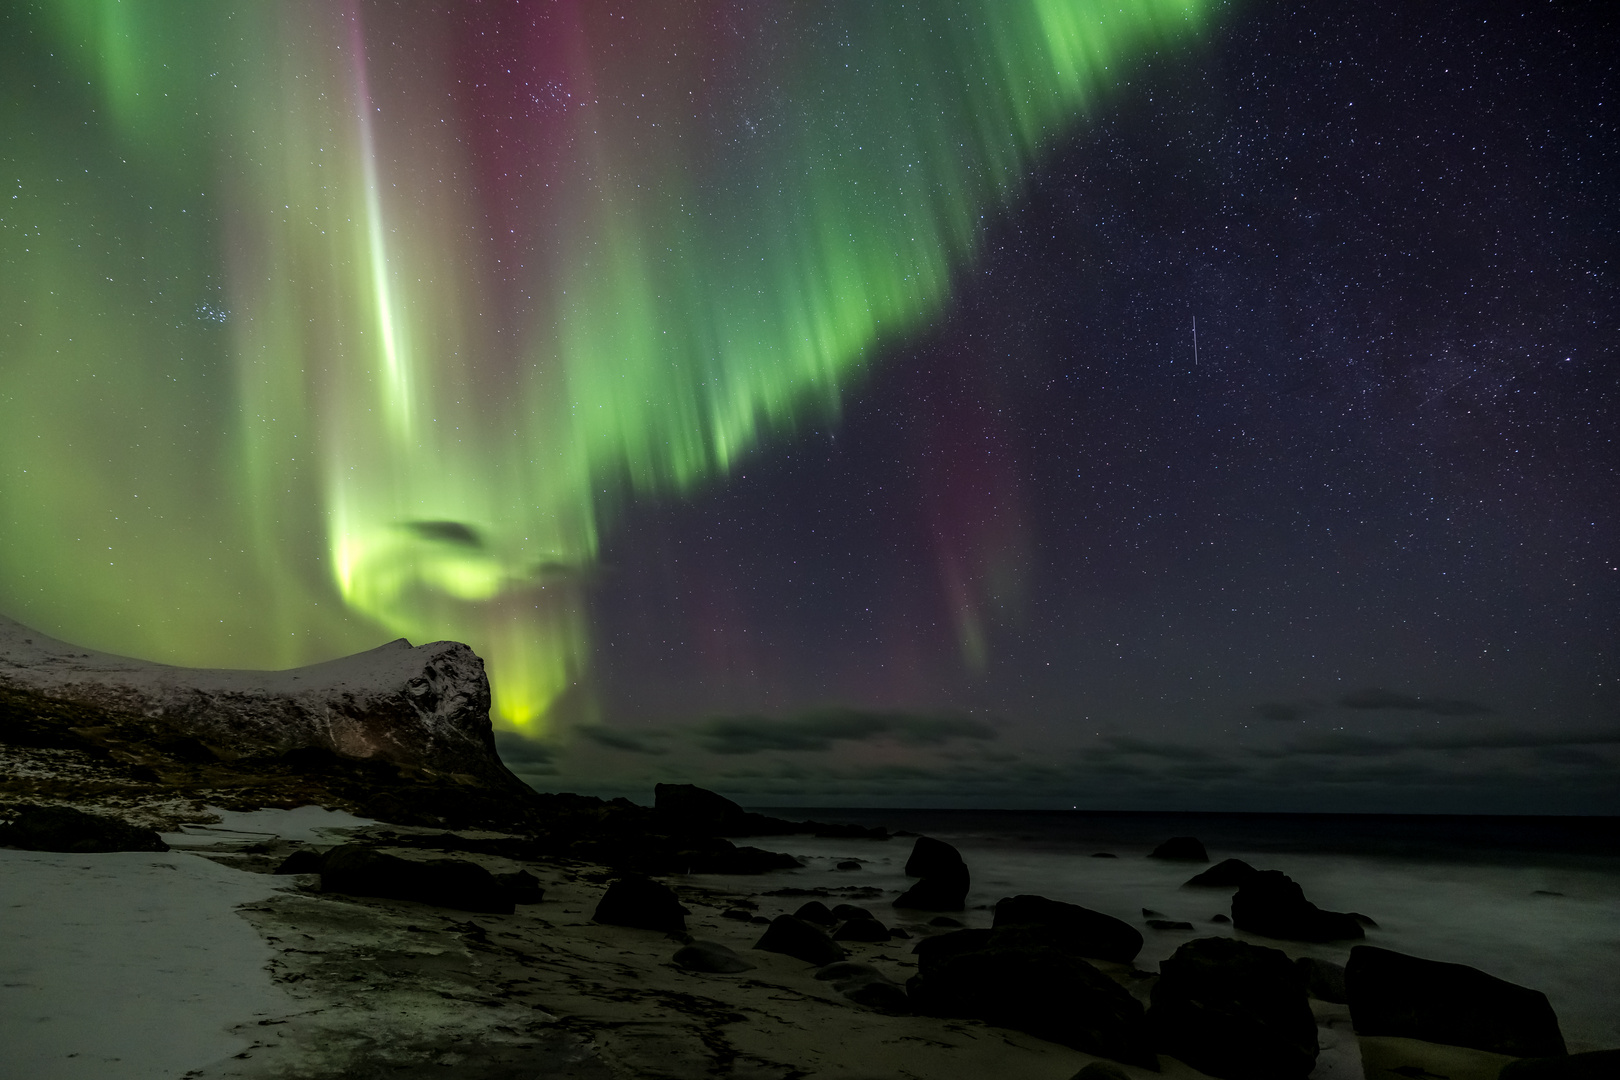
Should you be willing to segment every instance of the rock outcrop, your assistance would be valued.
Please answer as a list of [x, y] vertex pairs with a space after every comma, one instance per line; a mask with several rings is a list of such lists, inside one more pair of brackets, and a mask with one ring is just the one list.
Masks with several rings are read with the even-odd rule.
[[1359, 1034], [1398, 1036], [1522, 1057], [1561, 1057], [1568, 1052], [1556, 1017], [1544, 993], [1502, 980], [1470, 966], [1434, 961], [1372, 946], [1354, 946], [1345, 969], [1345, 982], [1353, 1025]]
[[154, 749], [180, 759], [227, 761], [313, 749], [349, 759], [381, 761], [413, 769], [505, 781], [508, 775], [496, 755], [489, 718], [489, 688], [481, 659], [462, 643], [443, 641], [415, 647], [402, 639], [344, 658], [279, 672], [175, 667], [88, 650], [61, 642], [0, 616], [0, 719], [7, 741], [51, 745], [92, 745], [141, 757]]
[[828, 838], [889, 839], [887, 828], [810, 821], [794, 822], [749, 811], [718, 793], [690, 784], [659, 784], [655, 785], [655, 810], [666, 827], [674, 831], [716, 836], [743, 837], [807, 834]]
[[154, 830], [140, 828], [113, 817], [85, 812], [71, 807], [26, 805], [15, 808], [9, 815], [10, 821], [0, 816], [0, 846], [39, 851], [74, 853], [101, 853], [123, 851], [163, 852], [170, 849]]
[[284, 671], [181, 668], [71, 646], [0, 616], [0, 744], [78, 753], [108, 777], [139, 785], [239, 794], [239, 802], [278, 805], [323, 802], [405, 824], [472, 823], [512, 818], [533, 793], [499, 761], [488, 715], [490, 696], [482, 661], [466, 645], [442, 641], [414, 648], [402, 639], [353, 656]]
[[1360, 922], [1351, 914], [1323, 910], [1307, 900], [1299, 884], [1280, 871], [1255, 871], [1239, 888], [1232, 901], [1232, 917], [1235, 928], [1279, 939], [1308, 942], [1320, 942], [1365, 938], [1365, 933]]
[[1148, 1017], [1156, 1048], [1211, 1076], [1231, 1080], [1306, 1080], [1315, 1065], [1319, 1041], [1302, 974], [1282, 951], [1227, 938], [1203, 938], [1186, 943], [1160, 965], [1161, 974], [1152, 991]]

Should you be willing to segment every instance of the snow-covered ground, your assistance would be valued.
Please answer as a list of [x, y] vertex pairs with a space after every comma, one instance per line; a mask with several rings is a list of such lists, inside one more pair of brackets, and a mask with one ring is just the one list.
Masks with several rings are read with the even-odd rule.
[[178, 850], [162, 853], [61, 854], [0, 849], [0, 1080], [170, 1080], [244, 1050], [250, 1043], [227, 1032], [233, 1026], [295, 1011], [293, 999], [272, 983], [265, 966], [272, 951], [256, 930], [235, 911], [238, 905], [263, 899], [288, 884], [288, 879], [239, 871], [179, 849], [248, 834], [310, 841], [338, 839], [320, 830], [366, 824], [353, 816], [306, 806], [295, 811], [220, 812], [221, 823], [164, 836]]

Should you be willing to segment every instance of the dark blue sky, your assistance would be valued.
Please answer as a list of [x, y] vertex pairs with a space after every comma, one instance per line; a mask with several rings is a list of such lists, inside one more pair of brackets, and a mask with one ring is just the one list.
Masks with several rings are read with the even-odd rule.
[[963, 269], [951, 307], [927, 334], [887, 349], [835, 422], [760, 453], [740, 474], [689, 503], [635, 506], [610, 538], [594, 593], [601, 727], [566, 750], [510, 746], [538, 785], [636, 793], [658, 779], [698, 779], [749, 802], [1617, 813], [1620, 506], [1615, 438], [1620, 400], [1615, 23], [1599, 4], [1248, 4], [1228, 10], [1212, 40], [1141, 67], [1033, 180], [1026, 199], [992, 225], [982, 258]]

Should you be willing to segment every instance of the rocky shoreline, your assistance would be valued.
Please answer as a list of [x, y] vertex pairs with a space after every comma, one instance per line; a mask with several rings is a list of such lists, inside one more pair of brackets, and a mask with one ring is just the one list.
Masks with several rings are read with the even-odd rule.
[[[653, 806], [531, 791], [495, 755], [481, 662], [455, 643], [393, 646], [297, 672], [195, 672], [91, 653], [0, 622], [0, 844], [22, 852], [141, 853], [157, 868], [200, 857], [262, 882], [263, 898], [237, 907], [267, 950], [262, 973], [278, 1005], [230, 1025], [244, 1049], [186, 1072], [188, 1078], [420, 1076], [691, 1077], [1217, 1077], [1229, 1080], [1349, 1080], [1346, 1059], [1318, 1060], [1319, 1047], [1342, 1034], [1357, 1041], [1359, 1075], [1518, 1080], [1613, 1075], [1616, 1052], [1568, 1056], [1545, 996], [1473, 969], [1355, 944], [1344, 967], [1229, 937], [1193, 938], [1153, 972], [1135, 966], [1144, 936], [1126, 921], [1055, 898], [1010, 895], [987, 913], [963, 911], [972, 870], [949, 843], [865, 828], [767, 818], [691, 785], [659, 785]], [[1318, 909], [1286, 875], [1230, 860], [1190, 877], [1187, 889], [1234, 888], [1229, 917], [1240, 929], [1278, 941], [1358, 941], [1372, 918]], [[871, 845], [905, 861], [912, 887], [893, 896], [860, 884], [806, 889], [780, 883], [800, 860], [736, 840], [808, 834], [847, 843], [854, 871]], [[263, 825], [315, 805], [346, 820], [311, 840]], [[1172, 837], [1153, 856], [1196, 864], [1210, 861], [1196, 838]], [[7, 866], [60, 876], [70, 865], [41, 854]], [[758, 875], [760, 888], [716, 887], [703, 876]], [[1143, 909], [1147, 927], [1176, 926]]]

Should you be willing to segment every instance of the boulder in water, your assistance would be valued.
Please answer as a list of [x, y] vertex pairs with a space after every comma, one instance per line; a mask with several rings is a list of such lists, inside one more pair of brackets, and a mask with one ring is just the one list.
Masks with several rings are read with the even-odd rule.
[[924, 836], [917, 838], [905, 868], [906, 875], [923, 879], [893, 901], [894, 907], [930, 911], [963, 911], [970, 880], [968, 868], [956, 848], [944, 842]]
[[1228, 858], [1184, 882], [1184, 887], [1236, 887], [1245, 884], [1258, 870], [1241, 859]]
[[1162, 843], [1151, 852], [1149, 857], [1163, 860], [1197, 862], [1209, 862], [1208, 855], [1202, 842], [1195, 837], [1185, 836], [1177, 836], [1169, 839]]
[[959, 852], [951, 844], [926, 836], [918, 836], [903, 871], [908, 877], [926, 877], [966, 872], [966, 865]]
[[1307, 942], [1320, 942], [1365, 938], [1365, 932], [1355, 917], [1346, 913], [1326, 911], [1309, 902], [1298, 884], [1280, 871], [1255, 871], [1239, 888], [1232, 901], [1232, 917], [1235, 928], [1280, 939]]

